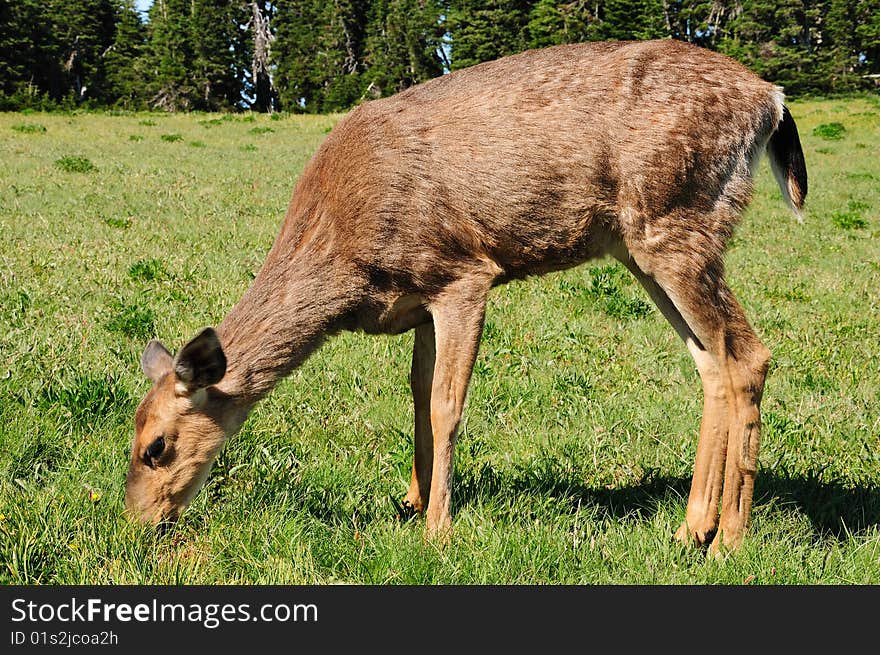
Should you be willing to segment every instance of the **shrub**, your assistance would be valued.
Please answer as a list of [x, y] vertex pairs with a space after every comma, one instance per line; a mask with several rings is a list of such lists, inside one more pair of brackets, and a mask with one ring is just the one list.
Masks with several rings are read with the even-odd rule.
[[45, 126], [38, 124], [21, 124], [12, 126], [13, 130], [23, 133], [44, 133], [48, 130]]
[[844, 125], [838, 122], [831, 122], [833, 123], [822, 124], [813, 129], [812, 135], [828, 140], [839, 140], [843, 138], [846, 131], [846, 129]]
[[862, 229], [867, 227], [867, 222], [856, 212], [848, 211], [846, 212], [835, 212], [832, 216], [832, 222], [839, 227], [847, 230], [854, 229]]
[[83, 173], [91, 172], [97, 170], [96, 166], [86, 157], [78, 156], [65, 156], [55, 161], [55, 166], [66, 172]]

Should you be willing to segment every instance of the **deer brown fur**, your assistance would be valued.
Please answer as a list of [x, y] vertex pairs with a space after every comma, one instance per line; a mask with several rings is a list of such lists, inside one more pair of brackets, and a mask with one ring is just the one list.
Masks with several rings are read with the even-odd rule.
[[704, 384], [704, 411], [686, 517], [675, 536], [684, 542], [711, 543], [713, 550], [739, 545], [748, 522], [760, 436], [760, 403], [769, 357], [724, 280], [722, 254], [752, 190], [751, 174], [767, 144], [784, 196], [797, 212], [806, 196], [806, 172], [794, 121], [783, 106], [781, 90], [724, 56], [671, 40], [646, 42], [578, 44], [531, 51], [449, 74], [385, 99], [365, 103], [341, 120], [306, 166], [294, 190], [284, 224], [252, 286], [216, 329], [206, 329], [173, 357], [159, 342], [150, 342], [141, 364], [155, 384], [138, 409], [126, 504], [142, 520], [175, 519], [204, 480], [222, 443], [239, 429], [251, 408], [328, 336], [343, 329], [392, 334], [415, 329], [411, 379], [415, 411], [414, 464], [406, 504], [425, 513], [428, 534], [445, 534], [449, 528], [454, 443], [482, 331], [488, 291], [508, 280], [568, 268], [605, 254], [617, 258], [631, 270], [687, 345]]

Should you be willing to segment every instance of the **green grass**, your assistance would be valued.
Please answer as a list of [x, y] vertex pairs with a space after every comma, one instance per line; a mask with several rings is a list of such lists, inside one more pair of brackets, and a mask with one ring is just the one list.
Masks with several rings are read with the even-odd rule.
[[[411, 336], [377, 337], [346, 333], [332, 339], [263, 402], [221, 454], [208, 483], [174, 530], [161, 536], [126, 521], [121, 512], [135, 406], [150, 386], [139, 370], [139, 356], [150, 337], [177, 349], [201, 327], [218, 323], [247, 288], [279, 229], [294, 182], [336, 117], [287, 116], [42, 114], [30, 118], [48, 129], [38, 138], [14, 129], [23, 116], [0, 113], [0, 483], [0, 583], [642, 583], [799, 584], [880, 583], [880, 174], [880, 104], [875, 100], [792, 102], [811, 176], [806, 221], [799, 225], [785, 207], [765, 162], [760, 168], [754, 200], [727, 253], [728, 279], [759, 334], [775, 354], [763, 401], [764, 424], [752, 528], [742, 550], [720, 562], [670, 540], [684, 513], [702, 406], [700, 382], [686, 350], [628, 272], [606, 260], [494, 290], [456, 455], [453, 540], [445, 549], [423, 542], [423, 519], [397, 522], [394, 508], [408, 487], [412, 450], [408, 379]], [[72, 153], [94, 164], [89, 175], [72, 175], [55, 164]], [[833, 121], [847, 127], [833, 149], [815, 129]], [[143, 127], [207, 147], [168, 148]], [[254, 153], [255, 127], [275, 130]]]

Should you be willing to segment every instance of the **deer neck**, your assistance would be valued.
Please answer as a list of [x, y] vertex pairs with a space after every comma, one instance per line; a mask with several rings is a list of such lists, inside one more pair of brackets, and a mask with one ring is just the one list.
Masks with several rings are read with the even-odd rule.
[[227, 373], [218, 388], [249, 409], [254, 404], [273, 389], [276, 384], [304, 361], [321, 343], [325, 337], [339, 330], [353, 303], [353, 294], [345, 287], [346, 276], [336, 266], [333, 258], [308, 250], [286, 256], [275, 247], [249, 289], [220, 325], [218, 331], [227, 361]]

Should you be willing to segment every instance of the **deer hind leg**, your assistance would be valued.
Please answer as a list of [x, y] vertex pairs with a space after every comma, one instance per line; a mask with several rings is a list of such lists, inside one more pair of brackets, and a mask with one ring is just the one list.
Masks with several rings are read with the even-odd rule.
[[715, 535], [718, 523], [718, 507], [721, 496], [724, 460], [728, 426], [728, 406], [719, 366], [715, 357], [706, 350], [667, 294], [654, 278], [646, 274], [630, 258], [620, 258], [643, 286], [658, 308], [685, 343], [696, 364], [703, 386], [704, 404], [696, 457], [685, 520], [675, 533], [675, 538], [684, 543], [704, 544]]
[[[756, 336], [723, 278], [720, 260], [698, 268], [687, 266], [679, 270], [655, 265], [648, 267], [643, 256], [641, 262], [628, 264], [655, 300], [662, 311], [685, 340], [698, 368], [704, 388], [704, 409], [685, 521], [676, 533], [676, 539], [704, 544], [712, 537], [711, 551], [738, 546], [748, 525], [760, 438], [760, 402], [769, 361], [770, 353]], [[719, 495], [721, 499], [720, 526], [718, 520]]]
[[727, 384], [731, 410], [720, 528], [711, 545], [711, 551], [716, 554], [723, 548], [732, 549], [738, 547], [749, 523], [756, 472], [761, 430], [760, 404], [770, 360], [770, 352], [757, 337], [745, 317], [740, 306], [727, 289], [722, 289], [726, 296], [724, 305], [729, 313], [725, 335]]
[[450, 506], [454, 448], [457, 432], [465, 402], [467, 391], [482, 333], [488, 284], [471, 281], [460, 281], [447, 288], [442, 295], [431, 302], [430, 309], [434, 322], [436, 356], [430, 400], [430, 420], [433, 437], [433, 457], [426, 525], [427, 537], [447, 539], [451, 528]]
[[431, 420], [431, 390], [434, 376], [435, 358], [436, 351], [434, 326], [432, 322], [415, 328], [410, 382], [414, 405], [414, 457], [410, 487], [404, 501], [404, 507], [413, 511], [421, 513], [428, 507], [433, 463], [433, 438]]

